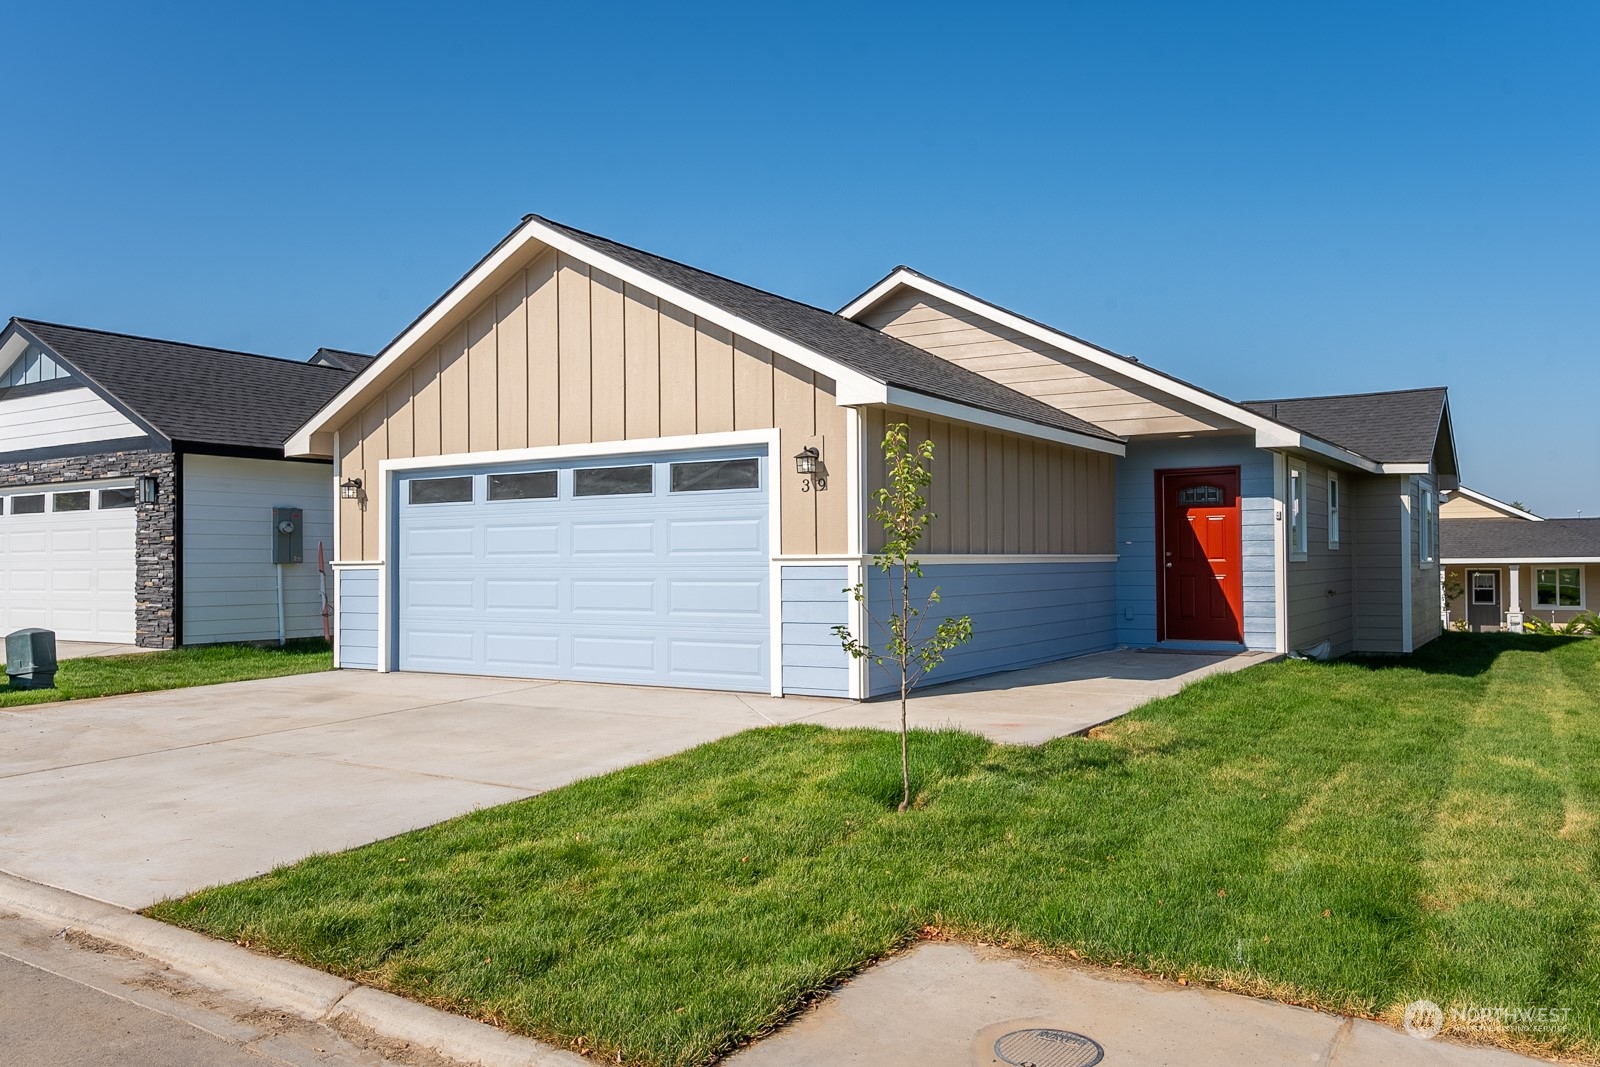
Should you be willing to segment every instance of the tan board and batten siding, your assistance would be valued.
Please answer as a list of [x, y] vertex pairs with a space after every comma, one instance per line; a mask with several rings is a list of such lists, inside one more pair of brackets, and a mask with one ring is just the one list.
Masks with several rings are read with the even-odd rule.
[[[548, 249], [467, 314], [454, 331], [391, 379], [385, 394], [338, 428], [341, 472], [373, 484], [383, 460], [534, 447], [593, 443], [779, 427], [779, 455], [769, 458], [771, 475], [781, 494], [781, 550], [786, 554], [843, 554], [847, 549], [849, 474], [844, 468], [847, 412], [835, 404], [835, 383], [793, 361], [753, 344], [566, 255]], [[378, 510], [355, 500], [340, 500], [340, 558], [349, 561], [379, 559]], [[820, 436], [830, 485], [825, 493], [801, 493], [801, 479], [783, 476], [786, 458]]]
[[[1111, 554], [1115, 552], [1115, 459], [1111, 456], [892, 409], [864, 409], [862, 439], [867, 448], [868, 498], [884, 484], [885, 466], [877, 447], [891, 421], [905, 423], [912, 443], [934, 442], [933, 481], [927, 493], [929, 510], [935, 515], [922, 548], [929, 554]], [[869, 522], [869, 552], [882, 547], [882, 529]]]
[[1142, 384], [932, 296], [902, 287], [859, 316], [859, 321], [1023, 393], [1069, 412], [1115, 433], [1128, 436], [1189, 433], [1238, 427], [1233, 423]]

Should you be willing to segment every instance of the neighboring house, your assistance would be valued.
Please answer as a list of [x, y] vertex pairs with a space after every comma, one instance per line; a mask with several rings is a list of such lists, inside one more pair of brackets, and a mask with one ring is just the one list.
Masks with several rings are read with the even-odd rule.
[[50, 628], [63, 640], [127, 643], [156, 647], [278, 637], [278, 573], [272, 561], [275, 506], [302, 508], [305, 562], [282, 567], [284, 622], [289, 637], [322, 634], [315, 548], [333, 537], [327, 463], [284, 460], [282, 446], [291, 431], [350, 380], [362, 356], [322, 352], [314, 362], [298, 362], [15, 318], [0, 332], [0, 624], [6, 632], [29, 625]]
[[1442, 505], [1441, 545], [1445, 573], [1446, 623], [1476, 631], [1520, 630], [1525, 616], [1531, 614], [1551, 623], [1566, 623], [1581, 612], [1600, 609], [1600, 518], [1545, 518], [1463, 486]]
[[[857, 697], [885, 690], [888, 679], [846, 659], [830, 627], [865, 623], [846, 587], [864, 581], [875, 604], [885, 589], [869, 560], [881, 537], [870, 519], [872, 491], [882, 484], [881, 434], [892, 420], [937, 443], [932, 523], [921, 557], [949, 612], [973, 615], [975, 640], [953, 653], [937, 677], [950, 680], [1123, 645], [1283, 650], [1329, 640], [1335, 650], [1410, 651], [1439, 632], [1434, 493], [1457, 475], [1444, 391], [1345, 398], [1240, 405], [901, 269], [836, 315], [531, 215], [289, 440], [287, 454], [335, 461], [338, 664], [345, 667], [528, 676]], [[1366, 412], [1389, 428], [1372, 436], [1347, 411]]]

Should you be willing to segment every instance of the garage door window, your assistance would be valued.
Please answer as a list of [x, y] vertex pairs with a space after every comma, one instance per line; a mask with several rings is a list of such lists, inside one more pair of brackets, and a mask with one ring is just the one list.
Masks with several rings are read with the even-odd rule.
[[714, 461], [675, 463], [671, 465], [671, 492], [683, 492], [753, 489], [759, 488], [759, 461], [753, 457]]
[[107, 510], [134, 507], [136, 502], [136, 495], [133, 488], [112, 488], [99, 491], [99, 510]]
[[549, 499], [557, 497], [557, 474], [554, 470], [492, 475], [488, 476], [488, 499], [492, 501], [537, 499]]
[[473, 479], [469, 476], [429, 479], [414, 479], [410, 481], [409, 502], [414, 505], [472, 502], [473, 498]]
[[581, 497], [620, 495], [645, 495], [653, 492], [653, 467], [649, 465], [599, 468], [582, 468], [575, 471], [574, 495]]
[[90, 510], [90, 492], [86, 490], [53, 494], [52, 503], [52, 512], [77, 512]]
[[30, 514], [42, 514], [45, 510], [45, 498], [43, 494], [12, 497], [11, 513], [15, 515]]

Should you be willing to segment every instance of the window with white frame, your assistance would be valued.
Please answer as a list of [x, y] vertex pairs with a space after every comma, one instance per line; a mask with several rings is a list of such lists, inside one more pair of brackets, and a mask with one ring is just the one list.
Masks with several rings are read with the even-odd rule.
[[1288, 475], [1289, 544], [1291, 559], [1304, 559], [1308, 551], [1307, 477], [1304, 468], [1290, 467]]
[[1330, 471], [1328, 479], [1328, 544], [1330, 549], [1339, 549], [1341, 534], [1341, 487], [1338, 475]]
[[1418, 483], [1418, 495], [1420, 502], [1420, 511], [1418, 525], [1418, 565], [1426, 565], [1435, 562], [1435, 546], [1437, 542], [1437, 507], [1434, 487], [1431, 483], [1424, 481]]
[[1584, 598], [1581, 567], [1566, 568], [1537, 568], [1535, 574], [1536, 606], [1545, 607], [1583, 609]]

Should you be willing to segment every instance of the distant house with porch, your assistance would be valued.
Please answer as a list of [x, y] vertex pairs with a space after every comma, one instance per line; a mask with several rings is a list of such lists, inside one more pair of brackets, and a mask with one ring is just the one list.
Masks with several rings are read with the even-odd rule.
[[1600, 518], [1547, 518], [1463, 486], [1441, 503], [1441, 559], [1445, 570], [1445, 621], [1448, 626], [1478, 631], [1519, 630], [1528, 614], [1555, 625], [1567, 622], [1580, 613], [1600, 608]]

